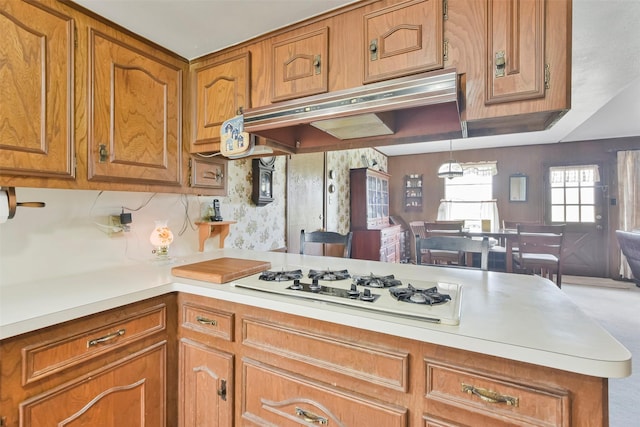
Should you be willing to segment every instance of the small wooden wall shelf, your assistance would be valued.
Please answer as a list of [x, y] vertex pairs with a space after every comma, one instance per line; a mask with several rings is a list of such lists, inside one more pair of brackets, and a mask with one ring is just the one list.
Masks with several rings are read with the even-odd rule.
[[209, 238], [214, 236], [219, 235], [219, 248], [224, 248], [224, 241], [229, 233], [229, 229], [231, 224], [235, 224], [237, 221], [213, 221], [211, 222], [194, 222], [199, 228], [199, 251], [202, 252], [204, 251], [204, 247], [205, 241]]

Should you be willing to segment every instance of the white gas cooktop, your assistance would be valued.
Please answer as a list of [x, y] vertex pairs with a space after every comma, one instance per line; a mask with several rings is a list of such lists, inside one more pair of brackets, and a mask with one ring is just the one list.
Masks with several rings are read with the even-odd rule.
[[404, 280], [398, 277], [374, 275], [370, 273], [322, 268], [312, 268], [295, 265], [275, 266], [268, 271], [233, 281], [233, 286], [292, 297], [348, 306], [355, 308], [449, 325], [458, 325], [460, 321], [460, 312], [462, 293], [461, 284], [422, 280]]

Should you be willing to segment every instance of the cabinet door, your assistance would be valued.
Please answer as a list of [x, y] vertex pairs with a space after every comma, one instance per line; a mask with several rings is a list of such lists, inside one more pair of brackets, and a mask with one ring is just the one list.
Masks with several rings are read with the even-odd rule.
[[39, 5], [12, 0], [2, 0], [0, 6], [0, 98], [0, 174], [66, 178], [74, 178], [73, 155], [74, 116], [73, 111], [73, 48], [74, 21], [69, 17]]
[[110, 427], [133, 426], [156, 427], [165, 425], [166, 363], [166, 341], [160, 343], [129, 356], [99, 371], [93, 372], [76, 380], [34, 397], [20, 404], [20, 426], [93, 426]]
[[179, 417], [181, 427], [231, 427], [233, 419], [233, 388], [232, 384], [233, 372], [233, 355], [219, 351], [187, 339], [182, 339], [180, 343], [180, 361], [181, 365], [180, 382], [181, 391]]
[[272, 102], [280, 101], [304, 96], [326, 92], [328, 88], [328, 27], [322, 29], [277, 42], [272, 45], [273, 70]]
[[195, 93], [193, 98], [194, 102], [195, 133], [190, 152], [219, 151], [220, 127], [224, 121], [233, 117], [243, 110], [250, 107], [250, 55], [248, 52], [230, 59], [196, 68], [192, 73]]
[[443, 68], [443, 17], [441, 0], [412, 0], [367, 14], [364, 18], [364, 32], [366, 45], [364, 49], [365, 60], [364, 83], [368, 83], [382, 80], [436, 69]]
[[89, 35], [89, 123], [88, 136], [89, 180], [172, 185], [179, 185], [181, 181], [181, 126], [182, 72], [181, 68], [92, 29]]
[[541, 98], [545, 96], [545, 55], [544, 48], [545, 0], [489, 0], [487, 12], [487, 63], [486, 104]]

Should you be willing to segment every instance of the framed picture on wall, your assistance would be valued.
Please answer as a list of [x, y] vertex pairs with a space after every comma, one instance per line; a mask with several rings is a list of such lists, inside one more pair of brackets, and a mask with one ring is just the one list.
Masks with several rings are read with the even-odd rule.
[[509, 202], [527, 202], [527, 182], [528, 180], [526, 175], [511, 175], [509, 183]]

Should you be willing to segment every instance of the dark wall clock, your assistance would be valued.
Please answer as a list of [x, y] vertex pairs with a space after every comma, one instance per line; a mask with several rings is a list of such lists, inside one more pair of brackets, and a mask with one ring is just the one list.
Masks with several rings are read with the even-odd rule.
[[253, 183], [252, 200], [257, 206], [263, 206], [273, 201], [273, 176], [275, 160], [275, 157], [264, 157], [252, 160]]

